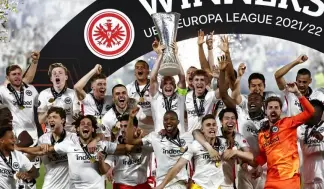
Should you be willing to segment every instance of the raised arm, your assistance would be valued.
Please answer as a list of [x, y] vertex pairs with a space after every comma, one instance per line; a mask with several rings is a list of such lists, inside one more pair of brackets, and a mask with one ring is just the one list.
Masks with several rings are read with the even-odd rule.
[[172, 43], [172, 45], [173, 49], [174, 47], [175, 54], [177, 61], [179, 64], [180, 72], [178, 76], [179, 78], [178, 85], [177, 83], [178, 88], [182, 89], [186, 89], [186, 88], [185, 72], [184, 71], [181, 63], [178, 56], [178, 48], [176, 42]]
[[100, 74], [102, 69], [102, 66], [99, 64], [97, 64], [93, 69], [84, 76], [74, 85], [74, 89], [76, 93], [78, 100], [82, 101], [85, 97], [86, 95], [86, 91], [85, 93], [84, 88], [88, 82], [91, 78], [92, 77], [96, 74]]
[[110, 165], [105, 162], [106, 157], [104, 156], [106, 155], [101, 152], [98, 152], [97, 155], [98, 159], [98, 163], [99, 173], [102, 175], [106, 174], [110, 168]]
[[228, 94], [227, 89], [228, 91], [228, 86], [225, 86], [225, 70], [226, 70], [228, 65], [229, 65], [228, 59], [227, 59], [226, 55], [224, 55], [218, 58], [220, 71], [219, 88], [219, 90], [220, 96], [226, 106], [226, 107], [235, 109], [236, 108], [236, 104], [235, 100], [231, 98]]
[[293, 123], [291, 126], [292, 127], [296, 127], [300, 125], [305, 123], [307, 120], [311, 118], [315, 111], [314, 108], [305, 96], [304, 97], [298, 89], [296, 84], [294, 83], [287, 83], [286, 86], [286, 90], [289, 92], [294, 93], [299, 100], [300, 103], [303, 108], [303, 112], [300, 113], [295, 116], [291, 117], [291, 119]]
[[229, 41], [228, 36], [221, 36], [221, 45], [220, 43], [219, 48], [223, 51], [230, 62], [231, 63], [227, 66], [226, 71], [227, 74], [229, 79], [230, 79], [230, 86], [233, 91], [234, 87], [234, 85], [236, 80], [233, 65], [231, 59], [229, 48]]
[[204, 33], [202, 30], [199, 30], [198, 33], [198, 37], [197, 42], [198, 46], [199, 62], [200, 60], [201, 69], [205, 70], [208, 74], [209, 75], [211, 75], [212, 74], [210, 68], [210, 67], [207, 60], [204, 52], [203, 45], [205, 43], [204, 36], [205, 38]]
[[232, 97], [236, 102], [237, 105], [241, 104], [242, 100], [242, 98], [240, 88], [241, 79], [244, 74], [246, 69], [246, 65], [243, 63], [242, 62], [239, 66], [238, 71], [238, 76], [235, 82], [234, 86], [234, 90], [232, 92]]
[[211, 159], [214, 160], [218, 161], [220, 160], [220, 156], [218, 152], [209, 144], [204, 136], [199, 129], [197, 129], [192, 132], [194, 139], [198, 141], [208, 152], [210, 156]]
[[162, 61], [162, 56], [163, 50], [165, 47], [158, 42], [156, 38], [152, 45], [153, 50], [158, 54], [158, 57], [154, 65], [150, 74], [150, 85], [149, 92], [152, 97], [158, 92], [159, 85], [158, 84], [158, 72], [160, 68]]
[[276, 71], [274, 75], [277, 83], [277, 85], [280, 90], [284, 90], [286, 85], [286, 80], [285, 82], [284, 75], [285, 75], [294, 67], [299, 64], [303, 63], [308, 60], [308, 57], [305, 55], [300, 55], [297, 59], [290, 63], [284, 66], [283, 67]]
[[139, 107], [136, 107], [136, 108], [130, 111], [128, 124], [126, 130], [126, 142], [127, 144], [138, 145], [143, 145], [142, 140], [141, 138], [136, 138], [135, 140], [134, 135], [134, 131], [133, 120], [137, 113], [138, 113], [139, 109]]
[[167, 184], [174, 178], [188, 162], [188, 160], [184, 158], [181, 157], [174, 166], [170, 169], [160, 185], [155, 188], [156, 189], [164, 189]]
[[23, 82], [28, 84], [32, 83], [37, 69], [38, 61], [40, 57], [40, 53], [35, 51], [36, 52], [32, 52], [31, 56], [32, 60], [32, 64], [30, 64], [30, 65], [27, 69], [24, 75]]

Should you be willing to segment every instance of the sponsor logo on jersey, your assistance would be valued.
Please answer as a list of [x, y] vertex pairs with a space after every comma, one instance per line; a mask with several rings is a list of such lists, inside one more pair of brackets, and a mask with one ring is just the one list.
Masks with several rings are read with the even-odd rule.
[[51, 153], [53, 154], [48, 155], [48, 160], [51, 162], [60, 162], [64, 161], [64, 162], [68, 160], [67, 157], [67, 155], [66, 154], [62, 155], [55, 153]]
[[32, 96], [32, 91], [28, 90], [25, 91], [25, 92], [27, 96]]
[[150, 108], [151, 106], [151, 102], [145, 101], [143, 102], [138, 102], [138, 106], [139, 105], [143, 108]]
[[[33, 105], [33, 101], [31, 100], [29, 101], [24, 101], [24, 104], [22, 104], [26, 107], [29, 107]], [[17, 105], [17, 101], [12, 101], [12, 103], [15, 107]]]
[[8, 177], [13, 177], [13, 175], [12, 170], [2, 169], [0, 167], [0, 172], [1, 176]]
[[[173, 110], [177, 109], [178, 105], [177, 107], [178, 103], [174, 103], [176, 104], [171, 105], [171, 110]], [[165, 107], [165, 103], [163, 101], [162, 106], [164, 109]]]
[[279, 137], [280, 136], [275, 136], [275, 137], [264, 141], [263, 143], [263, 147], [267, 147], [274, 144], [278, 144], [280, 142]]
[[133, 159], [131, 158], [127, 160], [124, 159], [122, 163], [124, 165], [128, 165], [129, 166], [135, 164], [140, 165], [142, 162], [143, 158], [141, 157], [139, 158]]
[[207, 153], [203, 154], [202, 153], [202, 158], [205, 160], [210, 160], [210, 155]]
[[[187, 114], [196, 115], [197, 117], [197, 113], [195, 109], [193, 110], [189, 110], [188, 109]], [[202, 112], [205, 112], [205, 109], [204, 106]]]
[[306, 143], [308, 146], [309, 147], [319, 146], [321, 142], [320, 140], [316, 139], [311, 139], [307, 140], [307, 143]]
[[249, 132], [254, 136], [258, 136], [258, 130], [254, 128], [252, 128], [248, 126], [247, 128], [247, 132]]
[[[87, 161], [91, 162], [90, 161], [90, 159], [86, 154], [82, 155], [76, 154], [76, 160]], [[92, 157], [94, 157], [97, 161], [97, 157], [93, 155]]]
[[180, 148], [174, 149], [167, 149], [163, 148], [162, 150], [163, 154], [166, 154], [170, 156], [170, 157], [174, 157], [181, 156], [183, 154], [180, 150]]

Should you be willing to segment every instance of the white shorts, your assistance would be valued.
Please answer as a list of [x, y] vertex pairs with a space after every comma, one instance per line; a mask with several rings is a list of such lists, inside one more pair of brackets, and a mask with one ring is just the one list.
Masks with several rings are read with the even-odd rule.
[[187, 189], [187, 187], [183, 181], [179, 181], [166, 187], [163, 189]]
[[255, 179], [253, 179], [250, 173], [245, 171], [244, 170], [240, 168], [240, 169], [238, 172], [238, 183], [237, 188], [240, 189], [264, 189], [265, 184], [266, 180], [266, 174], [264, 171], [263, 173], [259, 178]]
[[303, 188], [304, 189], [324, 189], [324, 184], [322, 183], [304, 183]]

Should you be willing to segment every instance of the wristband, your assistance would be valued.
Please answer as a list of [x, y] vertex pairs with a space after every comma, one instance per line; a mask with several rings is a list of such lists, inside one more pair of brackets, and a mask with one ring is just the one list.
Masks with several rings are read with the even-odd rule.
[[187, 92], [187, 89], [182, 89], [178, 87], [177, 88], [177, 93], [182, 96], [186, 96]]

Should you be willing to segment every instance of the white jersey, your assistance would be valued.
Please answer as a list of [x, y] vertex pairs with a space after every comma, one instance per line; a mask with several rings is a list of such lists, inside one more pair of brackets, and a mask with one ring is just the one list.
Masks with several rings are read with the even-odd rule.
[[[69, 171], [71, 189], [88, 189], [92, 188], [99, 189], [105, 189], [105, 182], [104, 178], [99, 173], [98, 162], [91, 163], [89, 157], [86, 155], [78, 141], [65, 140], [60, 143], [55, 144], [54, 147], [55, 151], [60, 154], [67, 154], [68, 159]], [[114, 153], [118, 144], [106, 141], [104, 142], [102, 141], [98, 143], [99, 152], [106, 147], [106, 152], [110, 154]], [[90, 155], [98, 161], [97, 157], [97, 153], [95, 153]]]
[[[235, 162], [234, 159], [230, 159], [232, 160], [226, 161], [223, 164], [223, 170], [225, 178], [225, 183], [228, 185], [233, 185], [234, 179], [233, 171], [235, 166]], [[250, 146], [246, 139], [241, 134], [237, 133], [235, 133], [234, 142], [234, 146], [233, 148], [238, 150], [242, 150], [242, 149], [247, 147], [249, 148]], [[228, 148], [228, 147], [229, 146], [225, 147]]]
[[[34, 107], [38, 107], [38, 93], [34, 86], [32, 85], [27, 85], [27, 87], [24, 86], [24, 109], [20, 109], [14, 94], [8, 90], [7, 86], [2, 85], [4, 86], [0, 86], [0, 104], [2, 104], [8, 107], [12, 114], [13, 118], [13, 127], [15, 135], [18, 139], [18, 137], [22, 131], [27, 131], [32, 138], [33, 140], [33, 145], [36, 145], [38, 140], [38, 134], [37, 129], [34, 118]], [[20, 91], [17, 91], [18, 96], [20, 97]]]
[[[16, 173], [19, 172], [26, 172], [32, 169], [33, 165], [25, 155], [24, 155], [20, 152], [15, 150], [11, 152], [12, 164], [11, 163], [12, 168], [9, 167], [1, 157], [0, 160], [0, 188], [7, 189], [12, 189], [16, 188], [16, 184], [17, 182], [14, 177], [13, 171], [11, 170], [13, 169]], [[6, 157], [8, 163], [10, 161], [10, 157]]]
[[[115, 126], [118, 121], [115, 111], [118, 111], [113, 108], [115, 107], [113, 107], [103, 116], [102, 120], [102, 124], [103, 124], [102, 130], [106, 138], [107, 137], [111, 137], [111, 131], [114, 126]], [[143, 111], [141, 107], [138, 108], [140, 108], [139, 111], [136, 116], [138, 120], [142, 120], [146, 118], [146, 116], [143, 112]]]
[[[66, 154], [59, 154], [55, 152], [52, 153], [47, 155], [41, 156], [41, 158], [45, 168], [45, 172], [44, 181], [42, 189], [64, 189], [69, 188], [69, 172], [68, 159]], [[51, 140], [52, 136], [52, 132], [48, 132], [41, 136], [38, 143], [39, 145], [43, 144], [47, 144], [54, 145]], [[66, 131], [66, 135], [63, 141], [70, 140], [78, 142], [78, 138], [76, 134]]]
[[[287, 116], [289, 117], [294, 116], [302, 112], [302, 107], [297, 96], [292, 93], [291, 93], [286, 90], [284, 90], [285, 99], [287, 107]], [[324, 94], [322, 91], [318, 90], [314, 90], [313, 92], [311, 88], [308, 89], [311, 91], [312, 91], [309, 97], [307, 98], [310, 100], [316, 99], [324, 103]]]
[[132, 153], [128, 155], [120, 155], [122, 156], [116, 155], [110, 155], [106, 161], [106, 163], [110, 165], [110, 166], [114, 166], [113, 173], [114, 183], [122, 184], [130, 186], [134, 186], [145, 183], [147, 180], [147, 169], [151, 154], [153, 151], [152, 147], [148, 146], [143, 146], [141, 152], [139, 153]]
[[[74, 90], [67, 88], [65, 92], [61, 96], [56, 98], [54, 102], [48, 102], [52, 100], [49, 99], [54, 99], [54, 97], [51, 91], [51, 87], [46, 89], [40, 92], [38, 99], [39, 103], [38, 110], [39, 113], [47, 113], [50, 107], [54, 106], [63, 108], [64, 109], [66, 113], [66, 117], [65, 130], [69, 131], [73, 131], [75, 130], [72, 124], [74, 121], [73, 116], [76, 112], [77, 114], [78, 106], [78, 101]], [[50, 128], [47, 124], [47, 129], [49, 132]]]
[[[152, 114], [154, 122], [154, 126], [155, 132], [159, 132], [162, 129], [164, 129], [163, 122], [163, 118], [166, 111], [167, 105], [165, 102], [163, 94], [159, 91], [153, 96], [151, 103], [152, 105]], [[185, 109], [185, 96], [184, 96], [177, 92], [176, 93], [175, 91], [174, 96], [168, 98], [169, 101], [172, 97], [172, 101], [170, 110], [171, 110], [177, 113], [178, 117], [178, 119], [180, 122], [178, 126], [178, 128], [180, 131], [180, 133], [184, 133], [185, 131], [184, 113]]]
[[105, 130], [104, 125], [103, 127], [102, 120], [103, 116], [111, 109], [112, 103], [112, 97], [110, 96], [105, 96], [104, 99], [104, 103], [101, 112], [98, 112], [101, 110], [98, 110], [95, 99], [94, 99], [93, 95], [88, 93], [82, 101], [81, 101], [83, 108], [84, 115], [91, 115], [96, 117], [99, 129], [99, 131], [100, 131], [104, 132]]
[[[188, 132], [191, 132], [195, 130], [196, 129], [200, 129], [201, 127], [201, 121], [202, 117], [208, 114], [211, 114], [213, 109], [214, 104], [218, 102], [221, 99], [216, 99], [215, 92], [216, 91], [209, 91], [205, 96], [204, 101], [202, 107], [202, 115], [198, 116], [198, 113], [195, 107], [194, 102], [193, 95], [193, 91], [191, 91], [187, 93], [186, 98], [186, 105], [188, 124]], [[198, 98], [196, 98], [197, 106], [199, 112], [200, 110], [200, 104], [202, 100]]]
[[[324, 124], [322, 121], [322, 124], [318, 127], [317, 128], [314, 126], [306, 130], [306, 125], [301, 125], [303, 126], [298, 127], [297, 132], [298, 139], [299, 139], [303, 157], [303, 174], [302, 174], [304, 181], [304, 183], [323, 183], [324, 181], [324, 159], [322, 154], [324, 150], [324, 141], [320, 141], [314, 137], [308, 135], [310, 134], [312, 130], [317, 131], [324, 135]], [[307, 140], [305, 144], [305, 140], [305, 135], [306, 135], [308, 139]]]
[[238, 109], [237, 107], [239, 117], [238, 122], [238, 128], [237, 132], [241, 134], [247, 140], [250, 145], [251, 152], [256, 156], [259, 154], [258, 133], [258, 132], [261, 127], [263, 122], [267, 121], [267, 118], [266, 118], [259, 120], [252, 120], [247, 112], [238, 107]]
[[[137, 101], [139, 106], [143, 109], [143, 111], [147, 116], [151, 116], [152, 115], [151, 108], [151, 101], [152, 99], [149, 93], [149, 86], [145, 91], [143, 97], [144, 98], [144, 102], [140, 102], [140, 96], [137, 92], [136, 90], [135, 81], [134, 81], [126, 86], [129, 98], [133, 98]], [[140, 85], [139, 88], [139, 89], [141, 93], [145, 86], [147, 85]]]
[[[193, 158], [194, 164], [195, 165], [194, 170], [194, 174], [192, 180], [198, 185], [203, 188], [209, 189], [213, 188], [217, 189], [221, 186], [233, 186], [231, 185], [226, 185], [225, 183], [223, 169], [222, 165], [223, 163], [221, 161], [219, 167], [216, 167], [215, 163], [217, 163], [215, 161], [211, 160], [208, 152], [197, 140], [193, 141], [191, 145], [189, 145], [188, 151], [183, 154], [182, 157], [183, 158], [189, 161]], [[226, 140], [223, 138], [219, 138], [220, 143], [218, 147], [218, 151], [220, 155], [222, 155], [226, 148]]]
[[[180, 152], [180, 147], [169, 141], [166, 137], [162, 137], [161, 135], [156, 132], [151, 132], [151, 133], [143, 138], [142, 141], [144, 146], [152, 145], [156, 159], [157, 165], [156, 175], [156, 179], [157, 185], [161, 184], [163, 180], [167, 174], [170, 168], [172, 168], [183, 154], [184, 153]], [[193, 137], [191, 133], [186, 132], [186, 133], [180, 135], [179, 138], [181, 144], [184, 149], [188, 148], [188, 145], [193, 142]], [[188, 179], [188, 174], [184, 167], [177, 175], [174, 179], [171, 180], [167, 186], [171, 185], [179, 181], [187, 181]]]

